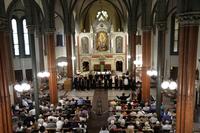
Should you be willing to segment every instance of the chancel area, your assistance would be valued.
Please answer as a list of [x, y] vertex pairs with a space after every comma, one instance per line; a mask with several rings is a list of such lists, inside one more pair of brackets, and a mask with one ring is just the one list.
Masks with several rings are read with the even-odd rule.
[[199, 79], [200, 59], [200, 35], [199, 31], [200, 17], [200, 0], [0, 0], [0, 122], [0, 133], [105, 133], [200, 133], [200, 83]]

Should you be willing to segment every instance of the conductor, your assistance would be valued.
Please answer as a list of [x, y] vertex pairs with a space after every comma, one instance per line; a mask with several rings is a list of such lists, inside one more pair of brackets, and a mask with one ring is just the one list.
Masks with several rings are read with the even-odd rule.
[[118, 99], [121, 100], [121, 104], [126, 104], [127, 103], [127, 99], [130, 97], [130, 93], [128, 96], [125, 96], [125, 93], [122, 93], [122, 96], [117, 96]]

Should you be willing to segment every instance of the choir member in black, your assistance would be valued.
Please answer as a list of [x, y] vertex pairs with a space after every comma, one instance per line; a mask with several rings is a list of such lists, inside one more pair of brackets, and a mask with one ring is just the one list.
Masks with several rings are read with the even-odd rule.
[[79, 90], [82, 90], [83, 88], [83, 78], [81, 77], [79, 77]]
[[88, 89], [87, 88], [87, 77], [84, 77], [84, 90]]
[[100, 76], [98, 79], [98, 88], [101, 88], [102, 80]]
[[112, 77], [110, 75], [109, 82], [109, 88], [112, 89]]
[[84, 78], [82, 76], [81, 81], [81, 90], [82, 90], [86, 89], [84, 87]]
[[125, 90], [128, 90], [128, 85], [129, 83], [128, 76], [126, 76], [123, 81]]
[[129, 87], [132, 91], [133, 90], [133, 86], [132, 79], [134, 78], [130, 77], [129, 80]]
[[92, 80], [93, 78], [93, 76], [90, 72], [88, 78], [89, 76], [89, 80]]
[[138, 88], [137, 97], [138, 104], [139, 103], [141, 103], [142, 97], [142, 92], [141, 88]]
[[108, 80], [106, 75], [104, 78], [104, 89], [107, 89], [108, 87], [108, 83], [107, 85]]
[[90, 79], [89, 78], [85, 79], [87, 80], [87, 90], [90, 90], [91, 85], [90, 84]]
[[95, 89], [96, 87], [96, 81], [95, 77], [93, 77], [92, 82], [92, 89]]
[[78, 77], [76, 75], [74, 78], [73, 84], [74, 82], [74, 84], [73, 88], [76, 89], [78, 88]]
[[130, 87], [134, 92], [136, 89], [136, 82], [134, 77], [131, 77], [130, 80]]
[[97, 81], [99, 79], [99, 75], [96, 73], [95, 74], [95, 80]]
[[92, 88], [92, 85], [93, 75], [90, 73], [88, 77], [89, 77], [89, 87]]
[[121, 79], [120, 77], [120, 89], [122, 90], [124, 86], [123, 81], [122, 77]]
[[118, 89], [118, 76], [116, 74], [115, 79], [115, 89]]

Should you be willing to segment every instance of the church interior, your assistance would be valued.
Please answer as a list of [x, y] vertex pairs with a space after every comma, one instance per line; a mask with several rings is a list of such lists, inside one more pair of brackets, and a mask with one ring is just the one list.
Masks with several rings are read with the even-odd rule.
[[200, 63], [200, 35], [199, 31], [200, 17], [200, 0], [0, 0], [0, 112], [0, 133], [114, 133], [200, 133], [200, 81], [199, 77]]

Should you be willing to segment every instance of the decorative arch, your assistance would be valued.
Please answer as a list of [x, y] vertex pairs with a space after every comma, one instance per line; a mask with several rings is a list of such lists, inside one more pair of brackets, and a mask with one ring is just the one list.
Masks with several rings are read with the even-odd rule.
[[119, 56], [117, 56], [114, 61], [115, 62], [116, 70], [117, 71], [123, 72], [125, 62], [123, 57]]
[[81, 69], [84, 73], [85, 72], [90, 70], [91, 61], [90, 58], [86, 57], [83, 57], [81, 60]]

